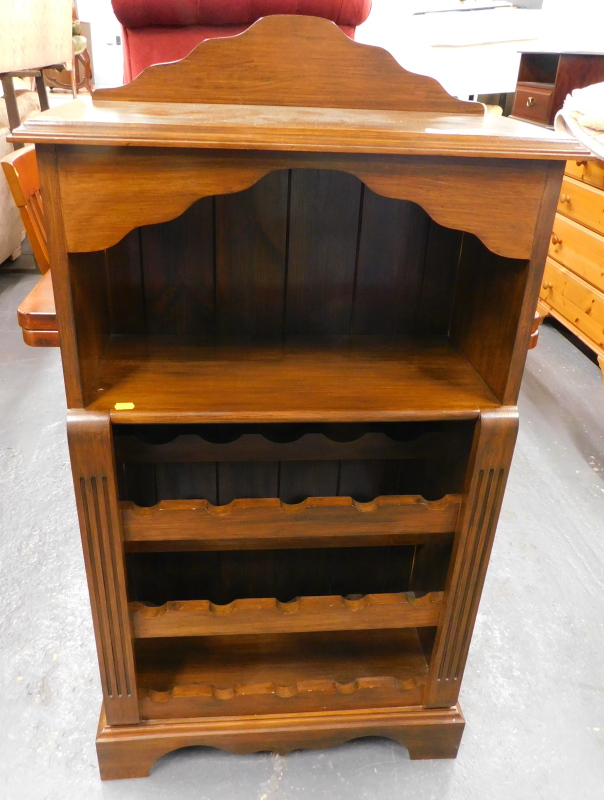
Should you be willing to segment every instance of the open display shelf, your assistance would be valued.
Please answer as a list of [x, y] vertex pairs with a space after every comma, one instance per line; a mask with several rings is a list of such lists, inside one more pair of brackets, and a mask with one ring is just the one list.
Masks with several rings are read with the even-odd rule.
[[104, 697], [97, 746], [102, 778], [143, 777], [163, 754], [180, 747], [209, 745], [235, 752], [323, 747], [370, 735], [391, 737], [407, 746], [411, 758], [455, 757], [465, 724], [457, 701], [517, 431], [517, 398], [565, 159], [584, 156], [580, 146], [547, 131], [485, 115], [482, 105], [452, 99], [434, 80], [406, 72], [384, 51], [350, 42], [333, 24], [315, 18], [271, 16], [237, 37], [204, 42], [180, 63], [151, 67], [132, 83], [45, 113], [25, 123], [14, 139], [35, 142], [44, 197], [69, 413], [68, 436]]
[[99, 395], [87, 408], [108, 411], [116, 423], [244, 421], [356, 421], [475, 418], [482, 409], [496, 408], [498, 401], [468, 361], [443, 337], [423, 338], [356, 336], [306, 339], [264, 343], [211, 343], [158, 336], [148, 337], [112, 336], [100, 366]]

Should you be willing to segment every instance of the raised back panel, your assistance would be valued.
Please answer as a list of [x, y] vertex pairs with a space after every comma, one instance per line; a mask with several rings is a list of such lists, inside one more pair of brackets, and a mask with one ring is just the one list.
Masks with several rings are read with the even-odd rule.
[[484, 115], [484, 107], [478, 103], [460, 101], [450, 96], [435, 79], [405, 71], [384, 49], [354, 43], [334, 23], [320, 18], [289, 15], [271, 15], [260, 20], [239, 36], [206, 40], [181, 61], [149, 67], [135, 80], [123, 87], [97, 90], [93, 95], [94, 102], [109, 100], [286, 106], [309, 106], [331, 108], [356, 108], [403, 111], [430, 111], [434, 113]]
[[348, 335], [447, 334], [452, 311], [454, 285], [462, 233], [438, 225], [415, 203], [378, 196], [352, 175], [328, 170], [290, 170], [270, 173], [249, 189], [237, 193], [199, 200], [177, 219], [136, 230], [107, 252], [113, 333], [280, 337], [288, 335]]

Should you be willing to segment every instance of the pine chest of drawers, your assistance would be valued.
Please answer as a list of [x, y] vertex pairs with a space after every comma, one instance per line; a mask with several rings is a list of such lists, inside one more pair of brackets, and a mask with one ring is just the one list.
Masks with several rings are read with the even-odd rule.
[[600, 367], [604, 371], [604, 161], [569, 161], [566, 166], [541, 289], [538, 311], [541, 317], [550, 315], [556, 318], [596, 353]]

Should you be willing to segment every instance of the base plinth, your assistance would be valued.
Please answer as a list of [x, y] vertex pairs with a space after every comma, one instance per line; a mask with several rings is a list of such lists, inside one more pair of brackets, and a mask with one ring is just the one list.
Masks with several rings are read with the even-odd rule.
[[137, 725], [107, 726], [102, 711], [96, 743], [102, 780], [147, 777], [154, 763], [165, 754], [181, 748], [193, 746], [209, 746], [240, 754], [271, 750], [283, 755], [294, 750], [329, 747], [357, 738], [370, 736], [385, 737], [398, 741], [408, 749], [410, 759], [456, 758], [465, 723], [459, 706], [446, 709], [429, 709], [418, 707], [361, 710], [338, 712], [320, 712], [292, 715], [275, 715], [209, 718], [177, 721], [144, 721]]

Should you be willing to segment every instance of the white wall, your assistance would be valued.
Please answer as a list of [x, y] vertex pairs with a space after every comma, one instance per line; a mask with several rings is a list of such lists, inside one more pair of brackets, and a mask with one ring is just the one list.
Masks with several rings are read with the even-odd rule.
[[121, 27], [113, 12], [111, 5], [111, 0], [78, 0], [78, 14], [80, 19], [91, 24], [91, 44], [94, 67], [95, 86], [102, 87], [119, 85], [123, 83], [123, 48], [121, 44], [117, 44], [116, 37], [122, 37]]

